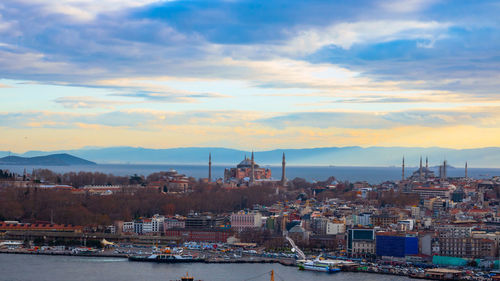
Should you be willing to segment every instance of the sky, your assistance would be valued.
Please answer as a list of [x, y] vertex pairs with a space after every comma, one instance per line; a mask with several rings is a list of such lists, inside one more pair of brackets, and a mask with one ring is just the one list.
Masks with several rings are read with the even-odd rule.
[[154, 148], [189, 147], [221, 147], [262, 150], [281, 148], [352, 146], [401, 146], [467, 148], [500, 146], [500, 1], [425, 0], [249, 1], [228, 0], [191, 1], [125, 0], [2, 0], [0, 7], [0, 150], [11, 151], [74, 149], [84, 147], [135, 146]]

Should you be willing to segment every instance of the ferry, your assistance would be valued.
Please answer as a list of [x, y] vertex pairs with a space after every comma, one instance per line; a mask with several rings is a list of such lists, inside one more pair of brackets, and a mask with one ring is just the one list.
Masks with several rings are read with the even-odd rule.
[[189, 275], [187, 272], [186, 275], [181, 277], [181, 279], [179, 280], [170, 280], [173, 281], [203, 281], [201, 280], [195, 280], [193, 276], [189, 276]]
[[323, 272], [332, 273], [340, 272], [342, 270], [338, 266], [340, 263], [336, 260], [325, 260], [319, 256], [313, 260], [307, 260], [305, 254], [300, 250], [292, 239], [288, 236], [286, 236], [287, 241], [292, 245], [292, 251], [296, 253], [296, 255], [302, 259], [297, 261], [298, 266], [299, 270], [306, 270]]
[[100, 250], [98, 249], [87, 247], [77, 247], [72, 250], [72, 254], [81, 255], [89, 255], [94, 254], [100, 252]]
[[127, 258], [131, 261], [153, 262], [164, 263], [182, 263], [203, 262], [205, 259], [198, 258], [191, 255], [182, 254], [182, 251], [173, 251], [168, 248], [160, 250], [155, 250], [150, 256], [144, 255], [132, 255]]
[[301, 270], [305, 270], [322, 272], [333, 273], [340, 272], [341, 270], [340, 268], [327, 261], [317, 260], [308, 260], [298, 264], [299, 269]]

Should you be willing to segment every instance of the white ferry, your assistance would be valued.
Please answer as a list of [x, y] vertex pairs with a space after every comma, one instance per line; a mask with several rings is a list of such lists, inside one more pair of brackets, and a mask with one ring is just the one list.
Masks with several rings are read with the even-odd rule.
[[310, 260], [304, 261], [298, 264], [299, 269], [302, 270], [306, 270], [331, 273], [341, 272], [340, 268], [335, 265], [335, 264], [328, 261], [325, 261], [317, 259], [315, 260]]

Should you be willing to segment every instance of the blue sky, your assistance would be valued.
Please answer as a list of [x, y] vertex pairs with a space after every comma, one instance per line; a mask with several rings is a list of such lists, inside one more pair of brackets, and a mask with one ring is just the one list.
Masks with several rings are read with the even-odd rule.
[[500, 2], [496, 1], [389, 0], [381, 1], [235, 1], [77, 0], [7, 0], [0, 3], [0, 126], [3, 138], [0, 149], [20, 152], [32, 149], [67, 149], [85, 146], [105, 146], [124, 145], [153, 147], [204, 146], [223, 146], [244, 149], [265, 149], [356, 145], [367, 146], [436, 146], [464, 148], [500, 145]]

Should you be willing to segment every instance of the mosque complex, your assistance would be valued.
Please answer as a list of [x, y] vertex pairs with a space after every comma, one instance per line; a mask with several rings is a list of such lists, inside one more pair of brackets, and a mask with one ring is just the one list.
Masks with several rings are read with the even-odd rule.
[[[264, 183], [268, 183], [279, 184], [283, 186], [286, 185], [287, 180], [286, 177], [286, 164], [285, 155], [283, 152], [282, 161], [282, 174], [280, 180], [276, 180], [272, 178], [272, 174], [271, 169], [260, 167], [255, 161], [254, 154], [252, 151], [251, 158], [249, 158], [245, 155], [244, 159], [235, 167], [231, 168], [226, 168], [224, 171], [224, 177], [223, 181], [224, 185], [228, 186], [237, 187], [242, 187], [246, 186], [257, 185]], [[211, 153], [209, 156], [209, 174], [208, 181], [211, 182]]]

